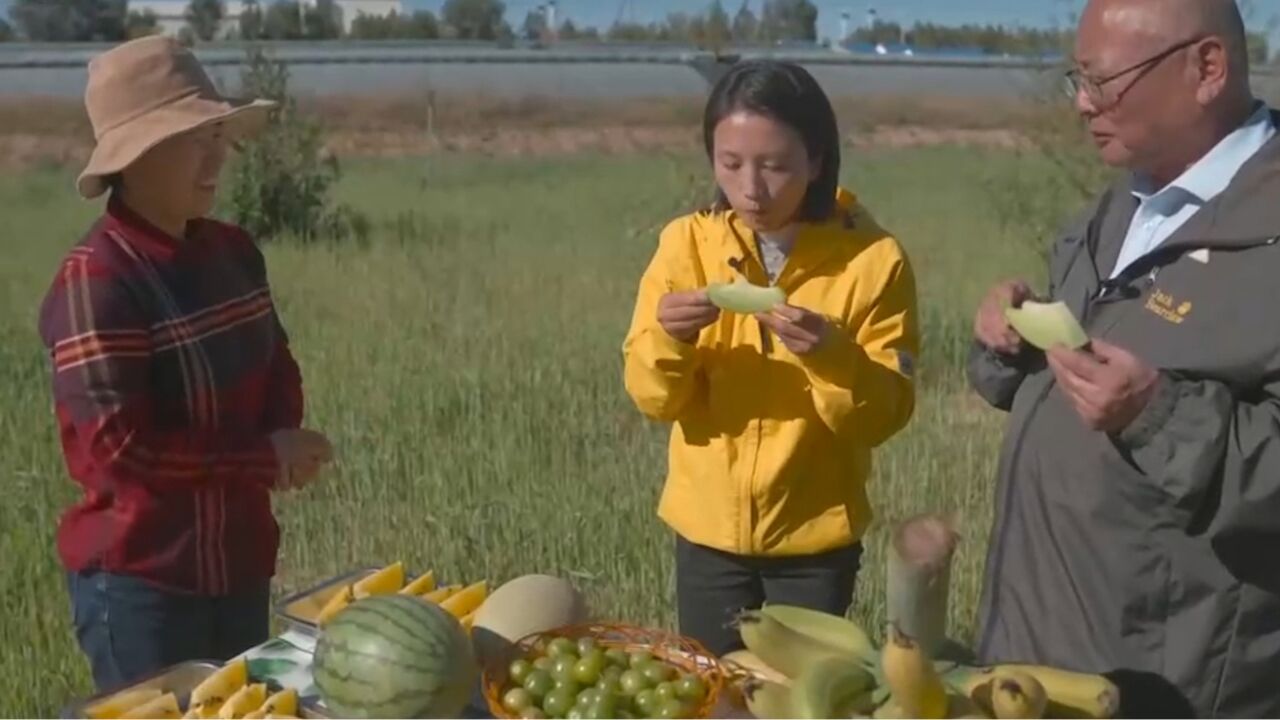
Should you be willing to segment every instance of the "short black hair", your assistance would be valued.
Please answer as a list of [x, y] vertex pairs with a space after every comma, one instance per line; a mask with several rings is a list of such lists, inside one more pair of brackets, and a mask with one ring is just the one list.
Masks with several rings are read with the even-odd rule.
[[[714, 130], [723, 119], [736, 111], [745, 110], [767, 116], [792, 128], [803, 140], [811, 160], [819, 163], [820, 171], [808, 187], [797, 218], [806, 221], [824, 221], [833, 214], [840, 170], [840, 137], [834, 110], [826, 94], [811, 74], [795, 63], [764, 59], [739, 62], [733, 66], [714, 84], [705, 107], [703, 121], [704, 144], [709, 160], [714, 157]], [[728, 209], [727, 197], [718, 188], [713, 210]]]

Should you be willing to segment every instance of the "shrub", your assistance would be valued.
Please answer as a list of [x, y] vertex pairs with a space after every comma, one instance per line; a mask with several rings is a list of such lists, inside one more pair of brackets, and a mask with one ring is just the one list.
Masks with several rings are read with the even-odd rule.
[[241, 79], [242, 94], [252, 97], [269, 98], [279, 103], [265, 131], [256, 138], [244, 143], [230, 170], [227, 213], [240, 225], [262, 241], [288, 235], [304, 241], [352, 239], [365, 240], [368, 233], [368, 220], [346, 205], [335, 204], [331, 197], [332, 186], [342, 177], [339, 162], [324, 149], [322, 127], [316, 119], [299, 114], [296, 102], [288, 93], [288, 69], [283, 63], [272, 60], [258, 47], [250, 45]]

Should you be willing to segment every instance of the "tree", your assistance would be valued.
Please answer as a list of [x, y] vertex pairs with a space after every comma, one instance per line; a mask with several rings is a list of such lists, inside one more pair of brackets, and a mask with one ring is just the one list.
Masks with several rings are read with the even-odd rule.
[[160, 29], [157, 16], [149, 8], [140, 12], [131, 10], [126, 17], [126, 38], [134, 39], [158, 33]]
[[245, 142], [230, 168], [228, 188], [221, 203], [229, 217], [263, 242], [289, 235], [304, 241], [353, 239], [362, 240], [368, 235], [368, 221], [362, 215], [332, 199], [332, 187], [342, 177], [336, 157], [325, 152], [323, 129], [314, 116], [299, 111], [288, 89], [288, 71], [284, 64], [267, 57], [259, 47], [253, 46], [248, 51], [240, 86], [247, 95], [272, 99], [279, 103], [263, 133]]
[[716, 49], [726, 46], [732, 35], [729, 17], [720, 0], [712, 0], [702, 30], [704, 46]]
[[278, 40], [321, 39], [333, 39], [341, 37], [343, 28], [341, 8], [332, 0], [317, 0], [313, 6], [304, 6], [300, 12], [297, 0], [279, 0], [268, 7], [264, 21], [263, 36]]
[[419, 11], [410, 16], [403, 16], [394, 12], [386, 16], [359, 14], [352, 22], [348, 36], [359, 39], [432, 39], [439, 36], [438, 24], [434, 15], [428, 11]]
[[343, 31], [343, 21], [342, 8], [333, 0], [316, 0], [314, 5], [306, 9], [304, 34], [309, 39], [323, 40], [341, 38]]
[[218, 34], [226, 11], [223, 0], [190, 0], [185, 12], [185, 19], [197, 39], [206, 42], [214, 40]]
[[802, 40], [815, 41], [817, 37], [816, 25], [818, 13], [816, 6], [809, 0], [765, 0], [761, 23], [762, 34], [770, 41], [787, 40]]
[[258, 0], [244, 0], [239, 20], [239, 35], [241, 39], [251, 41], [256, 40], [263, 36], [265, 29], [265, 22], [262, 10]]
[[27, 38], [36, 41], [80, 41], [117, 42], [126, 39], [127, 0], [16, 0], [10, 10], [10, 17]]
[[521, 27], [521, 36], [526, 40], [533, 42], [544, 40], [549, 30], [547, 17], [544, 7], [540, 6], [528, 11]]
[[1, 18], [0, 19], [0, 42], [8, 42], [14, 40], [14, 32], [12, 27], [8, 22]]
[[750, 8], [748, 0], [744, 0], [733, 20], [731, 31], [733, 39], [739, 42], [750, 42], [757, 39], [759, 28], [759, 21]]
[[[506, 24], [503, 20], [506, 8], [502, 0], [446, 0], [443, 6], [442, 15], [445, 23], [453, 29], [455, 36], [461, 39], [471, 39], [492, 40], [497, 39], [503, 35]], [[510, 34], [510, 28], [506, 26], [505, 32]]]
[[298, 40], [304, 38], [298, 3], [294, 0], [281, 0], [268, 5], [263, 22], [262, 35], [267, 38], [279, 40]]

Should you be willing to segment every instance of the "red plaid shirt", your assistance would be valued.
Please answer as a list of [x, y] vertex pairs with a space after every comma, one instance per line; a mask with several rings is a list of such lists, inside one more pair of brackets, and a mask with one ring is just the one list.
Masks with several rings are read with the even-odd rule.
[[40, 333], [52, 357], [53, 393], [65, 460], [71, 476], [83, 487], [83, 498], [62, 516], [57, 549], [70, 570], [97, 569], [143, 577], [166, 589], [210, 595], [230, 594], [274, 575], [279, 536], [269, 497], [279, 469], [268, 434], [279, 428], [299, 426], [303, 408], [300, 376], [272, 304], [263, 258], [251, 239], [238, 228], [209, 220], [192, 221], [185, 240], [177, 242], [112, 199], [104, 216], [63, 261], [41, 308]]

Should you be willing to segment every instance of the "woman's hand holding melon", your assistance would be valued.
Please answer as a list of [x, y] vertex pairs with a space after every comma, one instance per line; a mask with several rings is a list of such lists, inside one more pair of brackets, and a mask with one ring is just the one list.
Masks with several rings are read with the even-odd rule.
[[716, 321], [721, 310], [711, 302], [705, 289], [688, 291], [668, 293], [660, 299], [657, 313], [659, 322], [668, 335], [679, 341], [686, 343], [695, 342], [701, 330]]
[[824, 316], [806, 309], [786, 304], [777, 305], [770, 313], [760, 313], [755, 316], [761, 323], [776, 335], [789, 351], [796, 355], [805, 355], [811, 353], [819, 347], [829, 334], [830, 325]]

